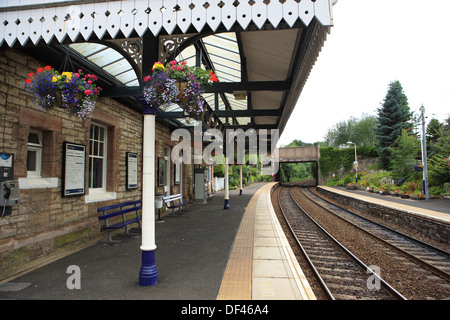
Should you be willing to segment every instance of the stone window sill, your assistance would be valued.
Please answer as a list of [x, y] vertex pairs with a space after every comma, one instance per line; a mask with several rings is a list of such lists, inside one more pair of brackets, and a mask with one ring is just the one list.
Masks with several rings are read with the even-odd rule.
[[19, 188], [22, 189], [29, 189], [50, 188], [57, 188], [58, 186], [58, 178], [41, 178], [38, 177], [34, 178], [20, 178], [18, 179], [19, 183]]

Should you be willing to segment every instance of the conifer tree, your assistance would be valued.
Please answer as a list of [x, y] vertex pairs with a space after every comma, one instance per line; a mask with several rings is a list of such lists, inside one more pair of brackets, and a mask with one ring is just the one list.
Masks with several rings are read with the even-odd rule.
[[394, 81], [389, 84], [388, 91], [381, 106], [378, 110], [377, 123], [377, 127], [375, 130], [375, 135], [378, 142], [378, 146], [380, 150], [380, 160], [381, 166], [385, 169], [389, 169], [391, 152], [389, 148], [395, 147], [397, 138], [401, 135], [403, 129], [408, 127], [408, 121], [411, 117], [410, 109], [409, 108], [407, 98], [399, 81]]

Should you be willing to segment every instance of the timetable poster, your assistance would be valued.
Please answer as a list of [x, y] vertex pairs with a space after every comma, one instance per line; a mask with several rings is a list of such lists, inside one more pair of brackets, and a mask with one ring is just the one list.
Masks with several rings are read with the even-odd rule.
[[127, 182], [127, 189], [137, 189], [138, 187], [138, 161], [137, 154], [135, 153], [127, 152]]
[[64, 142], [64, 152], [63, 175], [64, 180], [63, 185], [63, 197], [74, 196], [79, 196], [85, 194], [85, 147], [86, 146], [67, 142]]

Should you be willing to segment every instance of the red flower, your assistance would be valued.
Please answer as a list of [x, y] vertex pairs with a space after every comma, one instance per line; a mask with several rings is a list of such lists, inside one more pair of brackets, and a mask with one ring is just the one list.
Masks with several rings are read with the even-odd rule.
[[87, 95], [91, 95], [92, 91], [88, 89], [89, 90], [85, 90], [84, 93]]
[[26, 83], [28, 84], [29, 83], [32, 81], [31, 79], [27, 78], [25, 82]]
[[50, 70], [53, 68], [50, 66], [46, 66], [45, 65], [44, 70]]
[[30, 78], [34, 76], [34, 73], [29, 73], [28, 76]]
[[215, 82], [219, 81], [218, 80], [215, 74], [211, 71], [210, 72], [210, 81]]
[[42, 68], [38, 68], [36, 71], [37, 74], [39, 74], [45, 70]]
[[147, 76], [145, 77], [144, 78], [145, 83], [146, 82], [150, 80], [151, 80], [151, 76]]

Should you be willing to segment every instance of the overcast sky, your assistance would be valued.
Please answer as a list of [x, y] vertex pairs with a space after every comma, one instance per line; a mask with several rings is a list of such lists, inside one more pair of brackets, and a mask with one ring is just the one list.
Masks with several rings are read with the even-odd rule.
[[428, 120], [434, 117], [442, 121], [450, 115], [450, 29], [449, 24], [450, 0], [339, 0], [333, 8], [334, 24], [293, 112], [280, 138], [278, 145], [286, 145], [296, 138], [305, 142], [323, 141], [326, 134], [337, 122], [348, 119], [352, 116], [359, 118], [364, 114], [375, 115], [387, 92], [389, 82], [399, 80], [408, 99], [410, 109], [419, 113], [419, 108], [423, 103]]

